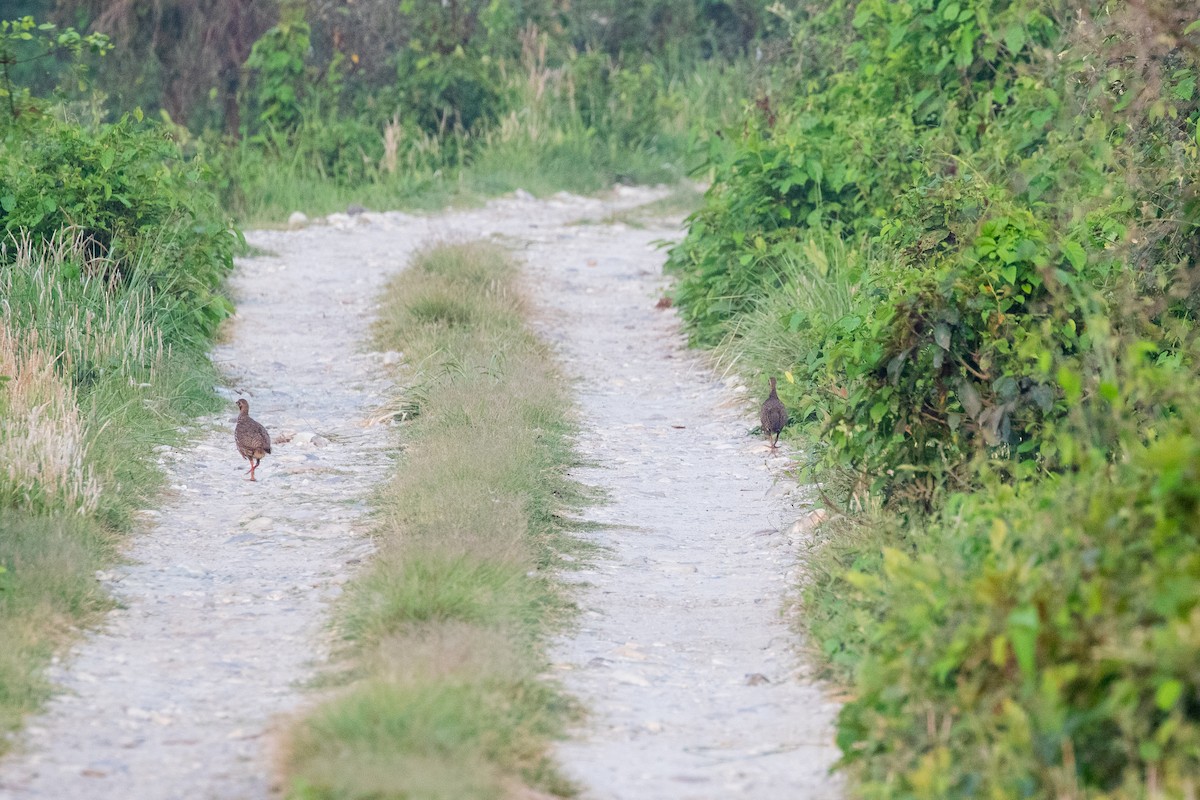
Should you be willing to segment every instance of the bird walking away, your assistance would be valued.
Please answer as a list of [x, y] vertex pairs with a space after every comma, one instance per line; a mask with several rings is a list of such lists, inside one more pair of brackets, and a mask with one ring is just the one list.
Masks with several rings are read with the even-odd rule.
[[250, 461], [249, 481], [255, 481], [255, 471], [262, 458], [271, 453], [271, 439], [265, 427], [249, 416], [249, 403], [244, 399], [237, 399], [239, 414], [234, 434], [235, 442], [240, 455]]
[[788, 412], [778, 396], [776, 388], [776, 377], [769, 377], [770, 391], [769, 395], [762, 405], [760, 413], [760, 421], [763, 432], [772, 436], [771, 449], [775, 450], [778, 446], [777, 442], [781, 431], [788, 421]]

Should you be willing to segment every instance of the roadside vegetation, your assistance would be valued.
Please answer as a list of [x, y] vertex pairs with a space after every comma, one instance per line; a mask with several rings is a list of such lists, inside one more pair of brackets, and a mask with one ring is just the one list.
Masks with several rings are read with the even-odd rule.
[[[95, 67], [96, 84], [106, 92], [88, 113], [111, 115], [114, 109], [142, 108], [190, 153], [202, 154], [219, 170], [217, 184], [224, 206], [246, 225], [280, 224], [296, 209], [314, 215], [345, 210], [351, 204], [374, 208], [440, 208], [449, 203], [469, 203], [520, 188], [535, 194], [594, 191], [618, 183], [676, 182], [689, 172], [697, 138], [734, 124], [745, 93], [769, 77], [769, 57], [784, 27], [767, 0], [740, 0], [736, 3], [669, 0], [498, 3], [487, 0], [359, 0], [351, 6], [328, 0], [285, 0], [261, 2], [171, 0], [143, 10], [138, 4], [89, 0], [29, 0], [18, 4], [34, 16], [109, 34], [117, 47]], [[18, 65], [34, 81], [44, 81], [47, 63]]]
[[748, 112], [733, 144], [713, 150], [713, 184], [670, 263], [679, 280], [676, 298], [696, 340], [751, 376], [778, 374], [806, 471], [819, 480], [834, 517], [819, 530], [805, 593], [804, 624], [810, 645], [851, 692], [837, 726], [843, 761], [859, 797], [1192, 798], [1200, 781], [1200, 457], [1196, 322], [1200, 187], [1200, 27], [1195, 4], [1166, 0], [1109, 4], [1036, 0], [857, 1], [791, 7], [794, 77]]
[[[117, 542], [160, 487], [154, 447], [178, 441], [180, 425], [213, 406], [216, 375], [205, 353], [210, 336], [231, 308], [219, 290], [237, 240], [197, 173], [206, 167], [131, 119], [85, 127], [52, 115], [50, 102], [8, 81], [0, 110], [0, 405], [0, 701], [0, 733], [7, 734], [47, 696], [41, 666], [72, 632], [111, 605], [94, 574], [114, 562]], [[73, 31], [0, 22], [0, 55], [45, 54], [69, 60], [107, 47], [102, 37], [81, 37]], [[10, 742], [0, 735], [0, 752]]]
[[565, 476], [574, 459], [567, 436], [572, 429], [569, 396], [545, 346], [527, 330], [512, 258], [496, 246], [476, 243], [439, 246], [417, 254], [386, 290], [376, 336], [379, 348], [403, 350], [408, 365], [401, 374], [402, 394], [396, 399], [397, 445], [403, 454], [393, 477], [378, 493], [377, 555], [349, 586], [335, 618], [347, 644], [348, 684], [294, 727], [286, 760], [288, 791], [293, 798], [496, 798], [526, 784], [557, 795], [570, 790], [546, 758], [547, 741], [561, 730], [570, 706], [542, 674], [548, 668], [541, 638], [562, 622], [566, 603], [552, 574], [565, 554], [579, 551], [564, 514], [586, 500], [583, 489]]

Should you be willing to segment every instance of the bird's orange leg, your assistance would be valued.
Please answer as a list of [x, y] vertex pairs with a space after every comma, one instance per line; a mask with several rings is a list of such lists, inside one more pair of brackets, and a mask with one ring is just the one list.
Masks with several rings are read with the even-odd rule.
[[254, 473], [258, 463], [256, 463], [254, 459], [251, 459], [250, 477], [249, 480], [252, 481], [256, 481], [255, 475]]

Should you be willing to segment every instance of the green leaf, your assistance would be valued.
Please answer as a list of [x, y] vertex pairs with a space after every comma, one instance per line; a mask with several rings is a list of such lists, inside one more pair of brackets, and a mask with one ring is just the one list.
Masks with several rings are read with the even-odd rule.
[[857, 588], [864, 591], [874, 591], [882, 588], [883, 583], [878, 576], [862, 572], [852, 570], [842, 574], [842, 578], [848, 583]]
[[1086, 266], [1087, 260], [1087, 254], [1083, 247], [1075, 241], [1068, 240], [1062, 243], [1061, 249], [1063, 254], [1067, 259], [1075, 270], [1080, 271]]
[[1162, 756], [1162, 749], [1157, 743], [1150, 741], [1146, 741], [1139, 744], [1138, 749], [1138, 754], [1143, 760], [1151, 762], [1158, 761]]
[[1032, 677], [1036, 667], [1036, 649], [1039, 620], [1036, 608], [1026, 605], [1017, 608], [1010, 612], [1008, 619], [1008, 630], [1014, 653], [1019, 666], [1024, 674], [1028, 677]]
[[1004, 37], [1005, 45], [1009, 52], [1014, 55], [1020, 52], [1025, 46], [1027, 39], [1026, 32], [1023, 26], [1015, 22], [1008, 25], [1005, 31]]
[[115, 157], [115, 150], [111, 148], [107, 148], [103, 150], [102, 149], [99, 160], [101, 166], [104, 171], [108, 171], [113, 165]]
[[1062, 388], [1066, 399], [1070, 404], [1074, 404], [1080, 399], [1082, 388], [1082, 381], [1079, 375], [1065, 367], [1061, 367], [1057, 373], [1057, 381]]
[[1159, 685], [1155, 693], [1155, 703], [1160, 710], [1166, 711], [1172, 708], [1182, 695], [1184, 687], [1181, 681], [1177, 679], [1168, 679]]

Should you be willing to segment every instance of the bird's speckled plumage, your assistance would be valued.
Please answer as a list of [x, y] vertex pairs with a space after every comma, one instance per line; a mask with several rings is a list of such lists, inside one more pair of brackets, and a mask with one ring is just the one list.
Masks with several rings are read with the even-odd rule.
[[271, 439], [265, 427], [249, 416], [249, 405], [245, 399], [240, 399], [236, 402], [239, 409], [239, 415], [234, 433], [235, 442], [240, 455], [250, 461], [249, 480], [255, 480], [254, 472], [263, 457], [271, 453]]
[[771, 448], [776, 449], [779, 435], [788, 420], [788, 413], [778, 396], [776, 388], [776, 377], [770, 377], [770, 394], [762, 405], [760, 413], [760, 421], [763, 432], [772, 436]]

